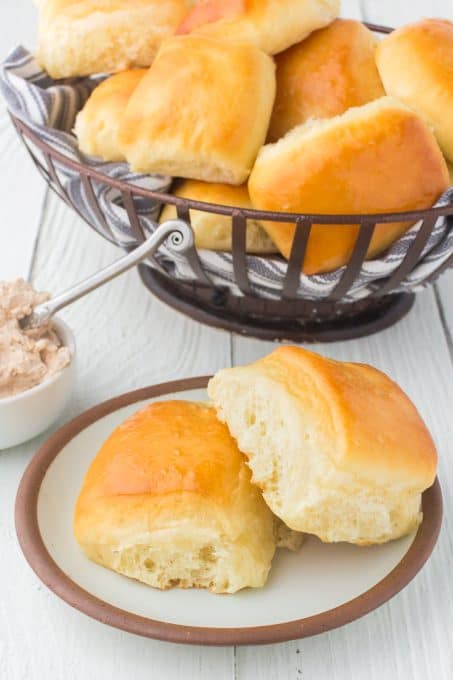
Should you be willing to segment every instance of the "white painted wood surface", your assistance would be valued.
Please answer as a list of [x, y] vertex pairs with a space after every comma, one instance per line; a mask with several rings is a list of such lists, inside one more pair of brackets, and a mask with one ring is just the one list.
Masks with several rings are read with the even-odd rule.
[[[34, 253], [36, 239], [39, 229], [46, 188], [34, 167], [17, 135], [12, 133], [11, 124], [2, 100], [0, 97], [0, 195], [2, 203], [1, 223], [0, 268], [0, 276], [4, 279], [10, 279], [18, 275], [28, 277]], [[16, 0], [12, 2], [2, 0], [0, 7], [0, 62], [9, 50], [20, 44], [33, 49], [35, 42], [35, 26], [37, 18], [37, 10], [30, 0]]]
[[[42, 586], [25, 564], [15, 538], [13, 514], [15, 492], [24, 467], [43, 438], [0, 454], [0, 680], [109, 680], [113, 677], [132, 677], [137, 680], [209, 680], [298, 680], [450, 680], [453, 676], [453, 545], [451, 541], [453, 471], [450, 463], [453, 392], [453, 272], [449, 273], [433, 288], [419, 295], [414, 311], [397, 326], [373, 338], [315, 348], [331, 357], [371, 362], [397, 379], [417, 404], [436, 438], [441, 456], [440, 473], [445, 499], [445, 520], [438, 548], [426, 568], [404, 592], [374, 613], [342, 629], [309, 640], [260, 648], [217, 649], [181, 647], [142, 639], [102, 626], [67, 607]], [[64, 315], [76, 333], [78, 345], [78, 385], [62, 421], [114, 394], [158, 381], [211, 372], [223, 366], [253, 360], [271, 350], [272, 344], [232, 337], [223, 332], [210, 330], [186, 319], [153, 300], [140, 283], [136, 273], [131, 273], [71, 308]], [[0, 188], [2, 202], [0, 279], [29, 274], [37, 287], [58, 291], [117, 257], [118, 251], [94, 234], [55, 197], [48, 195], [3, 116], [0, 120]], [[343, 15], [395, 25], [426, 15], [453, 17], [452, 0], [343, 0]], [[33, 46], [35, 11], [28, 0], [4, 1], [0, 5], [0, 56], [17, 43]]]

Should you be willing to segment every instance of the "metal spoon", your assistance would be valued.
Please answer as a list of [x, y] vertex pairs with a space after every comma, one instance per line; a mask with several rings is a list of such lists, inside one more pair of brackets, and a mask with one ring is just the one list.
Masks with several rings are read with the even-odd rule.
[[158, 226], [153, 234], [143, 243], [130, 253], [88, 278], [42, 304], [36, 306], [31, 314], [23, 318], [20, 322], [21, 328], [26, 329], [36, 328], [46, 323], [57, 312], [94, 290], [115, 278], [138, 264], [156, 251], [165, 240], [169, 239], [168, 248], [174, 252], [183, 253], [190, 249], [194, 243], [194, 236], [191, 227], [181, 220], [176, 219], [167, 221]]

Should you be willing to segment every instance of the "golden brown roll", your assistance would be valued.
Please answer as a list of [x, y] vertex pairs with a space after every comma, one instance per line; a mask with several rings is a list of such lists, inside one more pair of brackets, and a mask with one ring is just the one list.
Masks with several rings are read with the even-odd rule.
[[74, 131], [77, 137], [81, 151], [87, 154], [98, 156], [107, 161], [121, 161], [126, 160], [119, 148], [118, 137], [119, 128], [128, 102], [133, 92], [146, 73], [147, 69], [134, 69], [117, 73], [101, 83], [92, 93], [81, 112], [77, 116]]
[[[417, 210], [430, 207], [449, 185], [447, 166], [435, 138], [428, 126], [413, 112], [395, 100], [385, 97], [331, 119], [310, 121], [296, 128], [274, 145], [265, 146], [259, 155], [249, 181], [250, 197], [255, 208], [262, 210], [323, 214], [367, 214]], [[356, 240], [358, 227], [334, 225], [330, 226], [314, 225], [309, 239], [303, 269], [308, 274], [332, 271], [348, 262]], [[368, 257], [374, 257], [390, 246], [411, 225], [406, 222], [377, 224], [368, 252]], [[263, 222], [264, 227], [284, 257], [289, 257], [295, 229], [293, 224]]]
[[172, 34], [192, 5], [191, 0], [46, 0], [40, 2], [39, 40], [37, 54], [38, 63], [54, 78], [63, 78], [121, 71], [133, 66], [143, 67], [151, 64], [163, 39]]
[[[246, 185], [234, 186], [223, 184], [202, 182], [195, 180], [186, 180], [174, 189], [173, 194], [176, 196], [204, 202], [250, 209], [252, 206]], [[232, 217], [196, 210], [190, 210], [191, 224], [194, 231], [196, 246], [203, 249], [232, 252]], [[277, 249], [258, 221], [248, 219], [246, 245], [247, 252], [261, 254], [276, 253]], [[167, 205], [161, 213], [160, 222], [175, 218], [177, 214], [175, 205]]]
[[152, 66], [131, 97], [126, 112], [120, 134], [122, 149], [133, 170], [141, 172], [157, 172], [173, 176], [239, 185], [247, 180], [258, 152], [265, 140], [275, 96], [275, 67], [272, 59], [254, 47], [217, 41], [203, 36], [190, 35], [170, 38], [163, 45]]
[[439, 19], [426, 19], [416, 23], [405, 26], [390, 34], [380, 45], [377, 52], [377, 65], [387, 93], [401, 100], [424, 118], [433, 128], [439, 143], [446, 156], [453, 162], [453, 22]]
[[284, 136], [290, 130], [311, 118], [329, 118], [341, 114], [350, 108], [358, 106], [381, 97], [385, 94], [375, 62], [376, 40], [373, 34], [359, 21], [342, 19], [338, 19], [329, 26], [314, 33], [304, 41], [280, 54], [276, 57], [277, 71], [277, 94], [268, 139], [273, 142]]
[[268, 54], [275, 54], [302, 40], [315, 30], [327, 25], [337, 17], [340, 4], [339, 0], [201, 0], [188, 15], [178, 29], [176, 33], [189, 33], [195, 31], [219, 39], [253, 44]]
[[449, 173], [450, 181], [450, 186], [453, 186], [453, 164], [451, 163], [449, 163], [447, 164]]
[[[207, 405], [182, 401], [154, 402], [128, 419], [116, 429], [102, 447], [89, 468], [75, 509], [74, 526], [76, 539], [89, 559], [115, 571], [161, 589], [173, 587], [203, 587], [217, 593], [232, 593], [244, 587], [262, 587], [266, 581], [278, 538], [274, 518], [256, 487], [250, 481], [250, 471], [225, 425], [218, 421], [214, 410]], [[294, 547], [294, 534], [282, 539]]]
[[222, 421], [226, 422], [231, 433], [246, 456], [255, 482], [262, 490], [269, 507], [292, 529], [316, 535], [326, 542], [345, 541], [361, 545], [380, 543], [400, 537], [415, 530], [421, 521], [421, 493], [433, 483], [436, 475], [437, 455], [431, 436], [412, 402], [388, 376], [367, 365], [336, 362], [297, 347], [281, 347], [268, 356], [248, 366], [222, 370], [210, 381], [208, 392]]

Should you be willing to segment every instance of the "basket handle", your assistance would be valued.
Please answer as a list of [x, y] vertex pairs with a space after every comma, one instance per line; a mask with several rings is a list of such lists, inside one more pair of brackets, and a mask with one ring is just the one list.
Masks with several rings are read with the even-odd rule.
[[21, 328], [33, 328], [45, 324], [55, 313], [132, 268], [151, 255], [155, 253], [162, 244], [168, 240], [167, 246], [172, 252], [183, 254], [194, 246], [194, 236], [191, 226], [181, 219], [173, 219], [156, 226], [155, 230], [149, 238], [131, 252], [104, 268], [87, 279], [75, 285], [46, 302], [37, 306], [30, 315], [21, 320]]

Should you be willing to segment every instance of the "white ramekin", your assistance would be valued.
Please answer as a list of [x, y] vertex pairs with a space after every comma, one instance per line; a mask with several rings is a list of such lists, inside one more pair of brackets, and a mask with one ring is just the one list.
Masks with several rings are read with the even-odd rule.
[[74, 336], [69, 327], [60, 319], [54, 318], [53, 322], [55, 329], [63, 344], [70, 349], [72, 356], [72, 362], [60, 372], [48, 380], [28, 390], [10, 397], [0, 398], [0, 450], [14, 446], [29, 440], [43, 432], [54, 423], [61, 414], [67, 404], [73, 389], [75, 378], [75, 370], [76, 348]]

